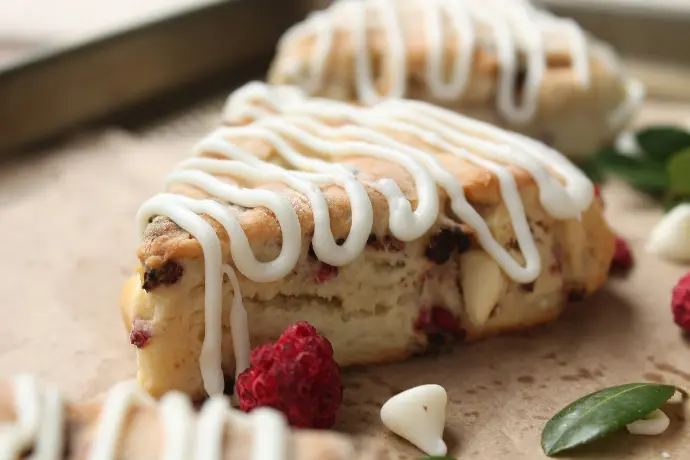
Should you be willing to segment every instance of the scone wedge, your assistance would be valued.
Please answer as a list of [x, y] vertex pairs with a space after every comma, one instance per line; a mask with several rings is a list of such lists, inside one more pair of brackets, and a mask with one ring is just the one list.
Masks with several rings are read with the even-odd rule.
[[247, 366], [249, 349], [277, 338], [289, 324], [305, 319], [332, 342], [336, 360], [343, 366], [400, 360], [453, 339], [473, 340], [554, 320], [569, 299], [580, 299], [598, 289], [606, 280], [615, 242], [591, 182], [560, 154], [533, 140], [419, 101], [392, 100], [368, 107], [309, 97], [296, 88], [251, 83], [231, 95], [224, 114], [226, 125], [197, 144], [194, 157], [184, 162], [169, 176], [166, 192], [145, 202], [138, 213], [143, 236], [138, 255], [142, 266], [126, 284], [121, 303], [124, 322], [137, 349], [138, 381], [155, 397], [175, 388], [197, 399], [223, 391], [223, 383]]
[[373, 104], [382, 99], [402, 97], [427, 101], [539, 139], [572, 158], [580, 159], [612, 140], [636, 111], [644, 95], [642, 84], [626, 75], [616, 55], [609, 46], [591, 37], [573, 21], [538, 9], [528, 0], [344, 0], [314, 14], [288, 31], [281, 40], [269, 77], [270, 83], [297, 85], [316, 96]]

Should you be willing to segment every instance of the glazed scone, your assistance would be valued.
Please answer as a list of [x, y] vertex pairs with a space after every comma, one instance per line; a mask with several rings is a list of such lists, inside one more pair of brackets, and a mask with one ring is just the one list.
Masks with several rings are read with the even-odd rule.
[[427, 101], [533, 137], [578, 160], [594, 152], [597, 147], [611, 142], [634, 113], [644, 95], [642, 84], [624, 74], [617, 57], [609, 46], [592, 38], [574, 22], [537, 9], [527, 0], [342, 0], [323, 11], [317, 12], [288, 31], [280, 41], [277, 54], [270, 71], [269, 83], [299, 85], [312, 95], [370, 104], [388, 97], [403, 97]]
[[175, 388], [197, 399], [223, 391], [223, 382], [247, 367], [249, 348], [275, 340], [288, 325], [306, 319], [332, 342], [336, 360], [343, 366], [400, 360], [456, 337], [472, 340], [553, 320], [569, 299], [579, 299], [596, 290], [606, 280], [614, 243], [591, 182], [560, 154], [535, 141], [421, 102], [394, 99], [366, 108], [332, 100], [307, 98], [299, 89], [251, 83], [230, 96], [225, 113], [226, 125], [203, 140], [196, 148], [196, 157], [183, 162], [168, 178], [168, 192], [146, 201], [139, 212], [143, 238], [139, 251], [140, 271], [128, 281], [122, 295], [123, 320], [137, 349], [138, 381], [155, 397]]
[[229, 401], [221, 394], [208, 400], [198, 413], [184, 394], [174, 392], [167, 394], [158, 404], [132, 382], [117, 383], [109, 392], [103, 404], [64, 401], [56, 389], [42, 386], [31, 376], [21, 375], [0, 384], [0, 421], [5, 429], [0, 440], [0, 449], [5, 460], [25, 458], [27, 452], [34, 452], [32, 458], [73, 460], [108, 459], [149, 460], [153, 459], [294, 460], [389, 460], [393, 455], [376, 441], [352, 437], [332, 432], [290, 429], [281, 413], [271, 408], [261, 408], [249, 414], [231, 408]]

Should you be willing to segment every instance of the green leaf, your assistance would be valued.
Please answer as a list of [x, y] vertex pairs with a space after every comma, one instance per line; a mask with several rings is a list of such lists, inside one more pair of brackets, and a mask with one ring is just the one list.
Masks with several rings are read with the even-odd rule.
[[600, 438], [642, 418], [661, 406], [665, 402], [672, 397], [676, 390], [675, 386], [645, 383], [633, 383], [604, 389], [581, 398], [567, 406], [547, 422], [542, 433], [541, 443], [543, 451], [550, 456]]
[[667, 164], [667, 168], [669, 180], [669, 184], [671, 191], [674, 195], [686, 196], [690, 196], [690, 148], [686, 148], [673, 156]]
[[643, 157], [632, 157], [620, 154], [614, 149], [609, 147], [600, 150], [597, 154], [597, 160], [602, 169], [615, 175], [630, 183], [634, 187], [652, 193], [656, 191], [661, 192], [665, 191], [669, 185], [669, 181], [667, 171], [665, 165], [648, 159]]
[[604, 171], [596, 159], [597, 158], [592, 158], [576, 164], [588, 177], [593, 183], [599, 184], [603, 182], [605, 178], [605, 174]]
[[671, 126], [655, 126], [641, 130], [635, 135], [638, 143], [642, 149], [649, 157], [662, 162], [666, 161], [669, 157], [683, 149], [690, 147], [690, 133], [683, 129]]

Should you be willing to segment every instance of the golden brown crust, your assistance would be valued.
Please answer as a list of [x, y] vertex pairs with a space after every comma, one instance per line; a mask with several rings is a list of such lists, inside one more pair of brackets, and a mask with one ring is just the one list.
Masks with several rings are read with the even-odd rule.
[[[167, 218], [157, 217], [146, 228], [137, 254], [141, 262], [146, 268], [158, 268], [168, 260], [194, 258], [203, 255], [199, 242]], [[438, 152], [437, 156], [447, 170], [460, 180], [468, 200], [475, 207], [495, 205], [501, 201], [498, 178], [490, 172], [448, 153]], [[351, 156], [341, 162], [351, 165], [361, 171], [358, 179], [372, 181], [383, 178], [393, 178], [413, 204], [416, 200], [416, 189], [408, 173], [401, 166], [371, 158]], [[250, 243], [259, 245], [281, 238], [280, 226], [272, 212], [264, 207], [240, 211], [238, 218]], [[331, 218], [331, 229], [336, 238], [346, 237], [349, 231], [351, 211], [349, 200], [343, 189], [334, 185], [324, 189]], [[283, 191], [291, 203], [298, 217], [303, 236], [312, 234], [314, 227], [313, 216], [309, 202], [303, 195], [284, 186], [273, 183], [259, 185], [255, 187]], [[374, 211], [374, 224], [373, 233], [380, 235], [387, 234], [388, 204], [384, 196], [376, 190], [366, 187]], [[508, 164], [507, 169], [513, 173], [518, 189], [536, 188], [534, 180], [524, 169]], [[277, 157], [275, 149], [266, 142], [254, 140], [247, 148], [261, 158], [269, 159]], [[229, 237], [223, 228], [213, 219], [203, 216], [206, 221], [214, 227], [220, 239], [225, 260], [229, 258]], [[196, 198], [207, 197], [203, 192], [190, 186], [175, 186], [170, 192]], [[398, 140], [410, 146], [430, 148], [420, 139], [411, 135], [396, 135]], [[444, 192], [439, 190], [442, 210], [447, 200]], [[224, 177], [230, 183], [234, 182], [232, 178]], [[238, 142], [238, 147], [244, 147], [243, 142]]]

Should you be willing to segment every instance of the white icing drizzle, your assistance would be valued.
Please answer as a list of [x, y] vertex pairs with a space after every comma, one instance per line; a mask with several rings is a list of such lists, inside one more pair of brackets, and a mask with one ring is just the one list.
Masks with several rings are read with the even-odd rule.
[[111, 389], [101, 410], [97, 427], [91, 450], [88, 456], [89, 460], [101, 460], [114, 459], [116, 455], [118, 444], [127, 415], [132, 405], [155, 405], [154, 400], [146, 393], [141, 390], [135, 381], [126, 381], [118, 384]]
[[[519, 282], [531, 282], [541, 273], [541, 262], [510, 165], [520, 166], [531, 174], [539, 188], [539, 199], [547, 212], [559, 219], [578, 218], [590, 205], [593, 195], [593, 184], [563, 156], [536, 141], [418, 101], [389, 100], [372, 107], [357, 107], [336, 101], [307, 98], [298, 88], [274, 87], [251, 82], [228, 99], [224, 116], [226, 120], [250, 119], [249, 125], [219, 128], [196, 146], [197, 157], [186, 161], [169, 177], [168, 184], [188, 184], [209, 193], [210, 199], [197, 200], [169, 193], [158, 195], [143, 204], [138, 214], [142, 234], [151, 217], [164, 214], [198, 240], [204, 253], [205, 275], [206, 334], [200, 356], [200, 367], [205, 389], [211, 395], [222, 393], [224, 382], [221, 366], [222, 275], [227, 273], [235, 293], [230, 317], [237, 373], [247, 367], [249, 352], [247, 314], [242, 305], [239, 285], [229, 264], [223, 265], [220, 242], [212, 226], [198, 215], [204, 213], [217, 221], [230, 237], [230, 255], [236, 269], [252, 281], [265, 282], [281, 279], [294, 269], [301, 250], [302, 234], [295, 210], [282, 192], [251, 188], [264, 182], [279, 183], [304, 195], [312, 208], [315, 229], [312, 244], [317, 257], [330, 265], [343, 266], [361, 254], [373, 227], [373, 207], [364, 185], [378, 189], [388, 201], [390, 234], [403, 241], [411, 241], [426, 234], [439, 218], [439, 186], [447, 193], [454, 216], [474, 227], [480, 244], [501, 266], [508, 276]], [[521, 265], [495, 240], [486, 222], [466, 200], [462, 183], [431, 153], [441, 150], [494, 173], [500, 185], [500, 193], [512, 222], [526, 264]], [[263, 206], [275, 213], [283, 238], [280, 255], [270, 262], [257, 262], [232, 204], [250, 208]], [[393, 180], [384, 178], [373, 183], [360, 182], [349, 166], [337, 162], [345, 156], [362, 156], [390, 161], [405, 169], [417, 189], [414, 207]], [[332, 233], [327, 203], [321, 187], [333, 184], [344, 188], [352, 209], [351, 229], [344, 244], [338, 246]], [[258, 158], [242, 148], [241, 140], [260, 140], [272, 146], [275, 153], [287, 164], [285, 168]], [[415, 147], [399, 141], [392, 133], [415, 136], [424, 141], [424, 147]], [[220, 181], [214, 174], [237, 178], [243, 186]], [[550, 173], [552, 169], [562, 178], [563, 184]], [[222, 158], [202, 157], [211, 153]]]
[[[159, 407], [163, 432], [162, 460], [220, 460], [225, 457], [223, 445], [226, 423], [253, 428], [252, 460], [289, 460], [288, 428], [283, 414], [271, 408], [260, 408], [248, 415], [230, 407], [227, 398], [221, 395], [213, 396], [206, 402], [197, 418], [188, 397], [182, 393], [173, 391], [162, 397]], [[34, 377], [21, 374], [13, 379], [16, 423], [0, 426], [0, 459], [7, 460], [19, 459], [26, 450], [32, 449], [31, 460], [57, 460], [63, 458], [64, 409], [59, 392], [53, 388], [39, 388]], [[155, 401], [134, 382], [128, 381], [117, 384], [109, 391], [98, 420], [88, 459], [106, 460], [118, 458], [118, 446], [127, 415], [134, 405], [155, 405]]]
[[[541, 86], [546, 69], [548, 54], [552, 49], [568, 53], [573, 73], [579, 85], [586, 89], [590, 83], [590, 58], [601, 58], [601, 50], [605, 45], [590, 37], [592, 57], [585, 32], [571, 19], [561, 18], [537, 9], [527, 0], [383, 0], [340, 0], [326, 10], [314, 13], [306, 20], [290, 29], [279, 42], [279, 50], [286, 50], [302, 40], [313, 36], [314, 49], [304, 69], [296, 61], [286, 59], [284, 71], [299, 75], [305, 70], [306, 89], [313, 94], [323, 88], [325, 69], [332, 57], [336, 33], [344, 29], [353, 39], [355, 84], [358, 100], [370, 105], [382, 99], [404, 97], [407, 89], [406, 27], [416, 15], [423, 16], [425, 40], [425, 82], [430, 95], [439, 100], [459, 100], [466, 90], [473, 68], [476, 45], [492, 49], [499, 63], [498, 86], [496, 101], [498, 112], [511, 123], [520, 124], [528, 123], [537, 112]], [[372, 74], [369, 37], [372, 26], [384, 33], [387, 49], [382, 54], [385, 66], [384, 76], [388, 86], [387, 94], [379, 94]], [[608, 117], [614, 129], [631, 114], [639, 102], [639, 82], [626, 80], [627, 99]], [[515, 85], [521, 66], [526, 71], [520, 105], [516, 102]], [[451, 71], [448, 81], [444, 81], [448, 60], [446, 49], [454, 42]], [[623, 74], [620, 67], [607, 61], [606, 65], [617, 75]], [[615, 55], [606, 50], [608, 60], [616, 61]]]
[[53, 388], [40, 389], [34, 377], [29, 375], [17, 375], [12, 382], [17, 423], [0, 427], [0, 459], [19, 459], [26, 450], [33, 447], [33, 453], [29, 458], [36, 460], [58, 459], [62, 456], [63, 446], [63, 433], [61, 429], [61, 422], [63, 415], [63, 407], [58, 391]]

